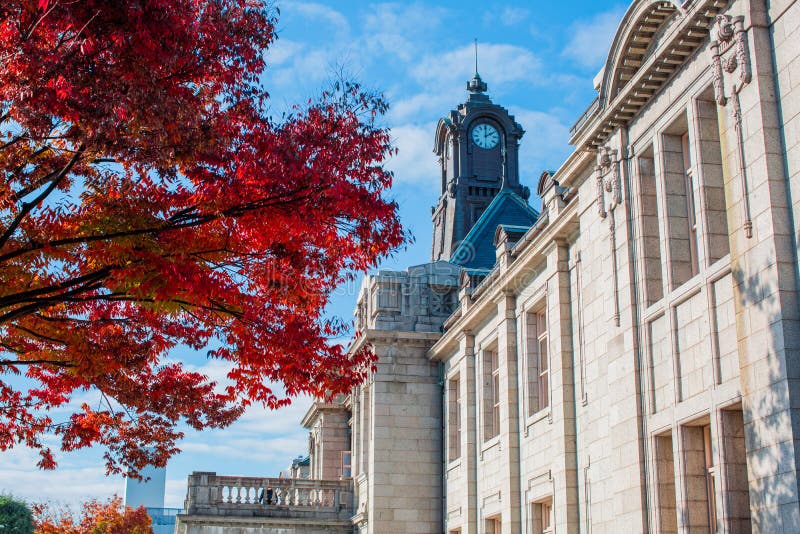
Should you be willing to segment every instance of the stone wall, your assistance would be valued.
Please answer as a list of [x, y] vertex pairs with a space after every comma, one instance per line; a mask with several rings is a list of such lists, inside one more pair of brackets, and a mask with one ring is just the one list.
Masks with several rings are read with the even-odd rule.
[[[643, 26], [662, 24], [643, 58], [625, 60], [646, 70], [649, 58], [663, 53], [672, 72], [629, 82], [643, 88], [613, 115], [613, 94], [601, 94], [600, 111], [582, 123], [574, 139], [602, 140], [593, 157], [577, 151], [551, 179], [559, 186], [542, 194], [547, 224], [533, 228], [478, 288], [470, 288], [443, 338], [431, 349], [430, 357], [445, 364], [445, 379], [459, 381], [460, 453], [446, 464], [446, 531], [481, 532], [499, 518], [502, 532], [542, 532], [542, 510], [552, 509], [551, 526], [557, 531], [606, 532], [633, 531], [692, 532], [716, 521], [720, 532], [791, 532], [798, 521], [796, 432], [800, 418], [795, 403], [800, 376], [797, 290], [797, 220], [788, 207], [798, 207], [800, 137], [795, 128], [800, 102], [793, 75], [800, 56], [800, 39], [791, 39], [800, 21], [797, 2], [749, 2], [692, 2], [681, 15], [664, 3], [634, 2], [620, 32], [620, 48]], [[534, 353], [529, 315], [546, 310], [549, 402], [545, 409], [529, 413]], [[486, 436], [486, 397], [493, 387], [486, 374], [486, 351], [499, 351], [501, 434]]]

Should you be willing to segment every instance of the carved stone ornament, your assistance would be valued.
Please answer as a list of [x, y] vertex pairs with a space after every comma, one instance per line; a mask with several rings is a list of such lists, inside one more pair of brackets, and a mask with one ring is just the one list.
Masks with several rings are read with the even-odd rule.
[[620, 308], [618, 294], [616, 230], [614, 212], [616, 207], [622, 203], [620, 170], [620, 163], [617, 150], [601, 147], [598, 152], [598, 164], [596, 168], [596, 185], [597, 201], [599, 214], [602, 219], [608, 218], [609, 224], [610, 249], [612, 264], [612, 285], [614, 309], [613, 319], [616, 327], [620, 325]]
[[[752, 81], [752, 68], [750, 59], [748, 37], [745, 29], [743, 16], [733, 17], [721, 14], [716, 17], [714, 32], [716, 38], [710, 44], [715, 100], [719, 106], [725, 106], [732, 99], [732, 116], [737, 139], [739, 174], [743, 196], [742, 205], [745, 235], [748, 239], [753, 236], [753, 227], [750, 209], [748, 185], [743, 133], [741, 106], [739, 95], [742, 89]], [[730, 81], [730, 95], [725, 91]]]
[[[617, 157], [617, 151], [602, 146], [598, 152], [598, 164], [596, 168], [597, 180], [597, 199], [599, 214], [601, 218], [605, 219], [609, 211], [613, 211], [615, 207], [622, 203], [619, 167], [619, 161]], [[606, 193], [611, 193], [608, 200], [608, 204], [606, 204]]]
[[744, 17], [740, 16], [733, 18], [728, 15], [719, 14], [716, 18], [716, 22], [713, 32], [717, 39], [710, 42], [710, 49], [712, 57], [713, 79], [713, 84], [717, 103], [722, 106], [726, 106], [728, 99], [726, 92], [726, 72], [731, 78], [738, 70], [738, 76], [733, 79], [732, 94], [738, 94], [742, 87], [750, 83], [752, 74], [747, 33], [744, 28]]
[[448, 193], [450, 197], [455, 198], [457, 193], [457, 185], [455, 181], [456, 180], [451, 180], [448, 184]]

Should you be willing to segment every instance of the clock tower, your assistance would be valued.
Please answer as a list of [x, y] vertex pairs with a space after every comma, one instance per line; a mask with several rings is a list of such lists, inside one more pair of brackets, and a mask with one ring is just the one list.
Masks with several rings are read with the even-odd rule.
[[431, 209], [434, 229], [432, 252], [432, 261], [449, 260], [453, 252], [467, 235], [492, 201], [501, 191], [508, 190], [527, 200], [530, 195], [529, 188], [521, 186], [519, 179], [518, 152], [519, 143], [524, 131], [506, 109], [493, 103], [486, 93], [487, 85], [477, 73], [467, 84], [468, 96], [466, 101], [439, 121], [436, 131], [434, 151], [439, 159], [441, 171], [441, 193], [436, 206]]

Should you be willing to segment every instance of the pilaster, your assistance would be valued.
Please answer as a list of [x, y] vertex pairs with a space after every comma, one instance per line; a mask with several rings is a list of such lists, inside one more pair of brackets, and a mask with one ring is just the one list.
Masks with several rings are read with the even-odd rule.
[[578, 505], [579, 501], [578, 478], [576, 456], [575, 382], [574, 378], [570, 294], [569, 253], [567, 243], [558, 240], [548, 253], [548, 270], [550, 274], [547, 283], [547, 312], [550, 370], [552, 399], [551, 404], [551, 414], [554, 431], [552, 479], [554, 486], [553, 504], [555, 532], [579, 532]]
[[500, 421], [500, 430], [501, 448], [505, 455], [504, 461], [507, 471], [502, 490], [502, 534], [513, 534], [521, 531], [520, 486], [519, 402], [519, 395], [517, 347], [516, 298], [511, 292], [505, 293], [497, 300], [498, 334], [497, 340], [499, 363], [501, 404]]

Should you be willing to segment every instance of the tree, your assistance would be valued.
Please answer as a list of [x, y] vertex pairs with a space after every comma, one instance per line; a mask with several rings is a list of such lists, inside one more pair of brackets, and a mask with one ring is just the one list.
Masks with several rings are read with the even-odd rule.
[[145, 508], [141, 506], [136, 509], [123, 505], [121, 498], [115, 496], [106, 503], [93, 500], [83, 504], [81, 512], [77, 520], [68, 512], [54, 513], [45, 506], [37, 507], [36, 512], [36, 523], [35, 534], [152, 534], [151, 520]]
[[[328, 340], [343, 334], [346, 325], [323, 319], [322, 312], [334, 287], [375, 265], [405, 240], [394, 202], [386, 198], [392, 175], [382, 165], [392, 150], [387, 132], [375, 122], [387, 108], [383, 98], [344, 81], [280, 118], [269, 116], [264, 53], [274, 38], [275, 12], [258, 0], [4, 0], [0, 10], [0, 376], [0, 451], [22, 444], [39, 450], [41, 468], [55, 468], [53, 453], [42, 441], [43, 434], [55, 432], [64, 451], [100, 444], [105, 447], [107, 471], [136, 474], [145, 464], [163, 465], [176, 448], [181, 420], [196, 429], [229, 425], [253, 402], [276, 408], [297, 394], [332, 395], [346, 391], [365, 377], [374, 359], [367, 350], [353, 355]], [[187, 347], [231, 363], [225, 388], [166, 356]], [[61, 421], [48, 414], [57, 409], [71, 409], [78, 393], [96, 392], [93, 403], [83, 402]]]
[[19, 501], [8, 495], [0, 495], [0, 531], [21, 534], [33, 534], [33, 517], [32, 512], [24, 502]]

